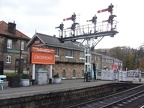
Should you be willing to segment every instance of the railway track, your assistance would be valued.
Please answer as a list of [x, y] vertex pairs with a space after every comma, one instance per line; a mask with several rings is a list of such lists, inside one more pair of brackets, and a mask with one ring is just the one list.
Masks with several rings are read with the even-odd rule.
[[[140, 85], [140, 86], [135, 87], [131, 89], [126, 90], [122, 92], [113, 94], [108, 96], [97, 99], [92, 99], [86, 102], [71, 106], [67, 107], [68, 108], [140, 108], [143, 104], [141, 103], [144, 103], [144, 89], [144, 85]], [[143, 102], [141, 102], [142, 100]]]

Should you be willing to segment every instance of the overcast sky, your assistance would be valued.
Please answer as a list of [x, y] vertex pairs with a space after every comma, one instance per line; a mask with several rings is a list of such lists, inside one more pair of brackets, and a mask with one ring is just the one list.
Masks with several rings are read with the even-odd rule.
[[[11, 22], [15, 21], [17, 29], [30, 37], [32, 37], [35, 33], [35, 31], [39, 33], [41, 33], [49, 35], [54, 35], [58, 36], [58, 29], [55, 29], [56, 26], [59, 26], [63, 19], [69, 17], [75, 12], [77, 15], [77, 22], [78, 22], [82, 25], [83, 25], [87, 24], [86, 20], [90, 19], [96, 14], [98, 18], [98, 22], [99, 21], [108, 19], [109, 12], [100, 13], [102, 14], [97, 14], [98, 10], [107, 8], [110, 4], [111, 3], [115, 6], [114, 8], [114, 12], [117, 16], [116, 20], [119, 22], [117, 26], [117, 29], [119, 33], [114, 38], [108, 37], [103, 38], [103, 40], [94, 48], [110, 48], [118, 46], [129, 46], [132, 48], [138, 48], [143, 42], [144, 44], [144, 34], [143, 30], [144, 20], [144, 16], [142, 11], [144, 10], [143, 1], [144, 0], [0, 0], [0, 20], [2, 20], [6, 22]], [[65, 28], [69, 26], [71, 26], [72, 22], [68, 21], [69, 22], [64, 22], [65, 26]]]

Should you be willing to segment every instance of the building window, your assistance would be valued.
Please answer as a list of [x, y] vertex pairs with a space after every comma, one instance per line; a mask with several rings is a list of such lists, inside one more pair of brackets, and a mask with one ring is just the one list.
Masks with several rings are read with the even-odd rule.
[[83, 58], [84, 58], [84, 52], [80, 52], [80, 57]]
[[66, 72], [67, 71], [63, 70], [62, 75], [62, 79], [66, 79]]
[[71, 50], [65, 50], [65, 56], [69, 56], [72, 57], [73, 55], [73, 51]]
[[55, 50], [55, 57], [59, 57], [59, 48], [53, 47], [48, 47], [48, 48]]
[[76, 72], [77, 71], [73, 70], [73, 78], [76, 78]]
[[84, 60], [85, 60], [84, 52], [80, 52], [80, 56], [79, 59]]
[[6, 63], [11, 63], [11, 56], [7, 56], [6, 61]]
[[21, 50], [24, 50], [24, 42], [22, 40], [21, 45]]
[[12, 41], [13, 40], [9, 39], [7, 41], [7, 48], [12, 49]]
[[55, 55], [58, 56], [59, 54], [59, 48], [55, 48]]

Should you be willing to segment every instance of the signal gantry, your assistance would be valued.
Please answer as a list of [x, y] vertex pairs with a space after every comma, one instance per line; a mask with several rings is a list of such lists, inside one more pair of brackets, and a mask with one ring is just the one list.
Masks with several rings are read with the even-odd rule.
[[[80, 27], [79, 23], [76, 23], [76, 16], [75, 12], [71, 17], [69, 17], [62, 20], [65, 21], [72, 20], [73, 22], [70, 28], [64, 29], [64, 25], [63, 23], [58, 27], [55, 28], [59, 28], [61, 33], [60, 32], [60, 36], [59, 41], [62, 43], [66, 41], [70, 41], [75, 42], [76, 40], [80, 40], [82, 39], [86, 40], [85, 51], [85, 69], [84, 69], [86, 73], [89, 72], [90, 72], [91, 68], [91, 51], [95, 49], [93, 48], [106, 36], [114, 37], [118, 32], [116, 29], [117, 23], [118, 22], [113, 19], [117, 16], [115, 15], [113, 15], [113, 9], [114, 7], [111, 3], [108, 7], [108, 8], [100, 10], [97, 11], [97, 14], [104, 12], [109, 12], [110, 14], [108, 18], [108, 19], [98, 23], [97, 21], [97, 17], [98, 16], [94, 15], [91, 20], [87, 20], [87, 22], [92, 22], [92, 24], [85, 25], [81, 25]], [[97, 42], [93, 42], [91, 47], [91, 40], [93, 39], [97, 39]], [[109, 26], [110, 24], [110, 28]]]

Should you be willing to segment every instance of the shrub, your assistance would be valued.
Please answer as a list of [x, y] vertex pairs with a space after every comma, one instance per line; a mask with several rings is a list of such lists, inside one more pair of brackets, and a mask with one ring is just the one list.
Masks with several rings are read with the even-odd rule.
[[29, 79], [30, 78], [29, 74], [22, 74], [20, 77], [20, 78], [25, 79]]
[[53, 78], [59, 78], [59, 73], [55, 74], [54, 73]]
[[13, 77], [14, 78], [15, 77], [19, 77], [19, 74], [17, 73], [7, 73], [3, 74], [6, 75], [6, 80], [8, 81]]
[[15, 76], [19, 76], [19, 74], [17, 73], [6, 73], [3, 75], [6, 75], [8, 77]]

